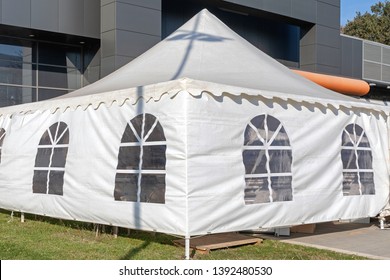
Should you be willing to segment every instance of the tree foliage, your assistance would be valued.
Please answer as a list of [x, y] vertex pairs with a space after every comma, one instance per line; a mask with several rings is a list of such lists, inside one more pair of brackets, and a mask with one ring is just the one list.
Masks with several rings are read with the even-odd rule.
[[348, 21], [346, 25], [341, 29], [342, 33], [360, 38], [377, 42], [385, 44], [390, 45], [390, 2], [387, 0], [383, 2], [381, 1], [371, 6], [371, 12], [367, 12], [363, 14], [357, 12], [355, 17], [352, 21]]

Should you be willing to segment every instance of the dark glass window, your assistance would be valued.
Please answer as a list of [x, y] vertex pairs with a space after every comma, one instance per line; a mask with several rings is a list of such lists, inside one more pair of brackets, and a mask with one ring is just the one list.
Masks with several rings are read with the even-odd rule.
[[292, 175], [291, 171], [292, 157], [292, 153], [289, 138], [282, 124], [275, 117], [268, 115], [259, 115], [251, 120], [245, 129], [243, 152], [243, 161], [246, 173], [245, 178], [246, 185], [244, 198], [246, 204], [251, 204], [284, 201], [290, 201], [293, 199], [292, 188]]
[[83, 79], [83, 52], [81, 46], [42, 42], [34, 40], [21, 39], [0, 36], [0, 107], [50, 99], [67, 93], [83, 86], [85, 79]]
[[362, 127], [356, 124], [350, 124], [345, 127], [342, 136], [342, 143], [341, 156], [343, 167], [343, 196], [358, 195], [375, 195], [374, 174], [372, 164], [372, 154], [369, 141]]
[[166, 141], [163, 129], [157, 118], [150, 114], [140, 114], [128, 122], [123, 134], [119, 150], [117, 170], [115, 181], [114, 199], [120, 201], [124, 201], [154, 203], [165, 203], [166, 146]]
[[63, 195], [63, 189], [65, 169], [69, 140], [69, 130], [67, 125], [63, 122], [57, 122], [49, 127], [42, 136], [38, 146], [34, 169], [33, 186], [33, 193], [38, 193], [59, 195]]

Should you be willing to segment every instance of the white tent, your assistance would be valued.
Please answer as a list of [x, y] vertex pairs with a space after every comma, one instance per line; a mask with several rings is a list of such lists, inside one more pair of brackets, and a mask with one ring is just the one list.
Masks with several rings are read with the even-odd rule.
[[95, 83], [57, 99], [0, 109], [0, 134], [1, 153], [0, 174], [0, 208], [30, 213], [144, 230], [150, 230], [189, 237], [204, 234], [286, 226], [375, 216], [387, 207], [389, 199], [389, 179], [388, 108], [327, 90], [297, 75], [244, 40], [207, 11], [203, 10], [170, 36], [124, 67]]

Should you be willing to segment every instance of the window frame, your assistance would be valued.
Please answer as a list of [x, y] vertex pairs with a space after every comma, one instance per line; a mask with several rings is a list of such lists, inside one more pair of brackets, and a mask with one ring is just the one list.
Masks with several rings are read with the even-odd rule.
[[[166, 182], [166, 155], [167, 143], [164, 131], [159, 119], [154, 114], [143, 113], [137, 115], [128, 122], [122, 136], [121, 142], [119, 146], [118, 159], [118, 164], [116, 170], [114, 198], [117, 201], [123, 201], [139, 203], [156, 203], [165, 204]], [[163, 201], [144, 201], [141, 197], [143, 186], [143, 175], [160, 177], [164, 176], [164, 185], [163, 189], [164, 197]], [[145, 147], [164, 147], [164, 168], [154, 168], [145, 169], [143, 168]], [[136, 164], [132, 164], [133, 168], [120, 168], [121, 162], [121, 155], [125, 153], [122, 148], [139, 147], [138, 159], [136, 153], [135, 158]], [[120, 178], [118, 175], [136, 175], [137, 181], [135, 186], [129, 183], [125, 184], [123, 188], [129, 192], [124, 192], [124, 195], [118, 197], [118, 194], [121, 188], [118, 186]], [[157, 126], [161, 130], [163, 139], [159, 141], [148, 141], [149, 138], [155, 130]], [[142, 118], [142, 128], [139, 134], [132, 122], [139, 119]], [[128, 136], [128, 129], [130, 129], [136, 141], [132, 142], [125, 142], [124, 138]], [[147, 132], [145, 130], [146, 117], [155, 119]], [[136, 199], [121, 199], [129, 195], [134, 188], [136, 188]]]
[[[342, 186], [343, 196], [354, 196], [371, 195], [375, 195], [376, 190], [375, 189], [374, 175], [373, 160], [372, 149], [367, 135], [364, 129], [359, 124], [355, 123], [350, 123], [344, 127], [342, 134], [341, 140], [341, 152], [340, 150], [342, 164], [343, 168], [342, 171], [343, 179]], [[350, 194], [350, 187], [347, 194], [346, 186], [347, 182], [346, 174], [356, 174], [356, 177], [359, 188], [358, 189], [359, 193], [354, 193]], [[343, 151], [352, 151], [355, 158], [355, 162], [356, 168], [345, 168], [345, 163], [343, 160]], [[362, 154], [358, 152], [367, 152], [370, 157], [370, 162], [368, 163], [372, 168], [360, 168], [361, 163], [360, 159]], [[372, 174], [372, 180], [364, 185], [362, 181], [361, 174]], [[369, 190], [368, 183], [372, 183], [373, 189], [373, 193], [366, 193], [367, 190]], [[351, 126], [352, 126], [353, 135], [346, 129]], [[362, 141], [365, 137], [367, 143], [363, 146], [361, 146]], [[345, 142], [345, 135], [352, 145], [345, 145], [349, 142]], [[361, 135], [357, 135], [357, 126], [361, 131]], [[365, 190], [363, 193], [363, 189]]]
[[[68, 152], [70, 139], [70, 132], [69, 127], [64, 121], [60, 121], [54, 123], [48, 127], [42, 135], [39, 143], [37, 149], [37, 153], [35, 158], [33, 184], [33, 193], [40, 194], [63, 195], [63, 189], [65, 172]], [[57, 172], [62, 172], [61, 177], [62, 185], [58, 186], [59, 190], [55, 189], [54, 191], [51, 191], [51, 186], [50, 182], [51, 178]], [[38, 178], [38, 174], [42, 172], [47, 172], [46, 178], [46, 183], [45, 192], [41, 191], [36, 186]], [[62, 160], [64, 164], [62, 166], [53, 166], [53, 159], [59, 148], [65, 156]], [[38, 163], [38, 159], [43, 158], [39, 153], [43, 150], [50, 150], [48, 166], [38, 166], [44, 164]], [[50, 144], [44, 144], [42, 143], [47, 135], [49, 138]], [[55, 133], [53, 136], [51, 129], [55, 126]], [[65, 126], [62, 131], [59, 131], [62, 124]], [[65, 143], [59, 144], [59, 142], [65, 140]], [[42, 156], [46, 159], [46, 155]]]
[[[292, 201], [293, 197], [292, 178], [293, 178], [292, 169], [292, 164], [293, 160], [290, 139], [283, 125], [280, 120], [269, 114], [262, 114], [254, 117], [250, 120], [245, 129], [244, 136], [244, 143], [242, 151], [243, 161], [245, 169], [245, 182], [244, 199], [246, 205], [252, 205], [268, 203]], [[269, 193], [268, 197], [268, 201], [255, 202], [256, 196], [251, 202], [246, 192], [251, 189], [254, 190], [257, 188], [249, 188], [250, 180], [254, 180], [259, 178], [266, 178], [267, 182], [267, 188]], [[249, 173], [248, 175], [245, 155], [247, 151], [259, 151], [259, 157], [262, 151], [265, 155], [266, 160], [265, 167], [265, 172]], [[272, 159], [270, 152], [274, 151], [290, 151], [290, 161], [288, 162], [289, 172], [272, 172], [270, 163]], [[273, 193], [276, 192], [274, 184], [272, 180], [274, 178], [287, 178], [287, 176], [291, 178], [289, 185], [289, 189], [291, 190], [291, 195], [290, 199], [284, 200], [274, 200]], [[287, 141], [288, 145], [272, 145], [282, 130], [285, 133], [287, 138], [285, 141]], [[268, 122], [268, 118], [272, 118], [278, 122], [278, 125], [272, 136], [269, 136], [270, 132], [267, 122]], [[249, 139], [247, 139], [247, 132], [250, 128], [255, 134], [257, 139], [252, 142], [260, 141], [260, 144], [253, 145], [249, 144]], [[264, 116], [264, 121], [263, 119], [265, 138], [259, 132], [259, 128], [252, 122], [255, 122], [262, 118]], [[260, 186], [258, 186], [256, 191], [261, 190]], [[256, 166], [253, 166], [252, 171], [253, 172]]]

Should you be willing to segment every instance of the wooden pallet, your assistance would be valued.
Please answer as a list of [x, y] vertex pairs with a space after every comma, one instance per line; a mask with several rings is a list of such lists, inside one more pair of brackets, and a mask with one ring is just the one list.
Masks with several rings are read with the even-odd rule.
[[[208, 254], [212, 250], [220, 249], [252, 244], [258, 244], [262, 243], [262, 239], [244, 235], [237, 233], [222, 233], [220, 234], [212, 234], [200, 237], [195, 237], [190, 240], [190, 248], [194, 250], [199, 253]], [[174, 244], [180, 246], [185, 246], [185, 240], [182, 239], [178, 240], [173, 240]]]

